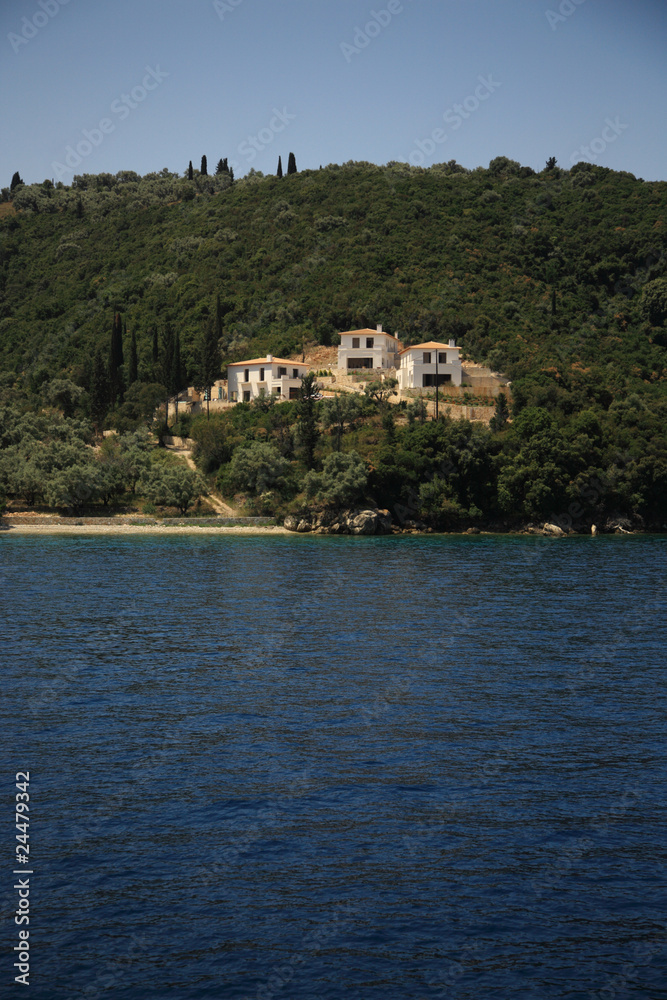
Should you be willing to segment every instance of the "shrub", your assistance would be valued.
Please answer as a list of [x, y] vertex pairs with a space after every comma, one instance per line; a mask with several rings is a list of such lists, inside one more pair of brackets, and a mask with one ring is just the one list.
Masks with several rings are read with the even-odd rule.
[[248, 445], [238, 448], [235, 452], [225, 477], [226, 487], [256, 495], [286, 488], [289, 463], [273, 445], [259, 442], [253, 442]]
[[348, 453], [332, 453], [324, 460], [322, 472], [309, 472], [304, 479], [304, 489], [307, 497], [328, 506], [348, 506], [362, 499], [368, 482], [368, 471], [366, 465], [357, 452], [353, 451]]
[[191, 504], [206, 493], [206, 487], [200, 475], [183, 465], [173, 466], [153, 467], [138, 484], [138, 488], [148, 500], [160, 505], [177, 507], [181, 514], [185, 515]]

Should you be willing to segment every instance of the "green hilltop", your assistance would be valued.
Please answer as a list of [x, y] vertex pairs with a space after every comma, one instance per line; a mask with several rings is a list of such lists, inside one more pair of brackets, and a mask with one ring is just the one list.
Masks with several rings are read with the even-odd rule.
[[223, 316], [222, 355], [228, 361], [272, 351], [279, 356], [295, 352], [308, 340], [335, 344], [338, 331], [381, 324], [407, 343], [436, 336], [456, 338], [468, 357], [504, 370], [515, 379], [529, 375], [558, 391], [580, 389], [588, 393], [658, 390], [664, 386], [667, 303], [665, 251], [667, 186], [581, 162], [568, 172], [556, 168], [538, 173], [500, 156], [486, 168], [468, 171], [453, 162], [425, 170], [401, 164], [350, 163], [279, 178], [254, 173], [232, 184], [228, 174], [183, 178], [165, 171], [143, 177], [127, 172], [76, 177], [71, 187], [45, 184], [19, 187], [0, 216], [0, 366], [18, 372], [64, 374], [83, 382], [94, 347], [106, 349], [115, 311], [137, 336], [140, 373], [150, 366], [152, 331], [170, 325], [179, 332], [185, 361], [193, 361], [196, 343], [220, 296]]
[[[164, 395], [193, 381], [209, 386], [213, 367], [269, 353], [286, 357], [314, 344], [336, 345], [338, 332], [380, 324], [407, 344], [454, 338], [466, 357], [506, 373], [512, 381], [510, 415], [503, 395], [490, 426], [449, 419], [428, 422], [418, 401], [391, 406], [368, 392], [364, 398], [239, 405], [217, 415], [181, 418], [177, 431], [195, 438], [195, 461], [208, 483], [246, 512], [280, 516], [362, 503], [390, 509], [398, 523], [423, 522], [438, 528], [511, 527], [547, 519], [578, 530], [648, 527], [664, 531], [667, 488], [667, 328], [666, 185], [582, 162], [566, 172], [550, 162], [541, 173], [500, 156], [485, 169], [467, 170], [453, 162], [423, 169], [401, 164], [350, 163], [273, 178], [253, 172], [235, 183], [229, 173], [82, 175], [70, 185], [22, 185], [18, 173], [0, 204], [0, 500], [78, 509], [141, 502], [182, 508], [207, 490], [196, 474], [149, 450], [146, 428]], [[122, 435], [97, 447], [105, 421]]]

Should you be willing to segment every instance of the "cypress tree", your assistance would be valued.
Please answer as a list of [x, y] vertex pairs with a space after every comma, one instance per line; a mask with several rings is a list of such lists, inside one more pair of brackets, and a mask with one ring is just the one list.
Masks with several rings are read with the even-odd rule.
[[320, 435], [317, 424], [316, 405], [316, 398], [319, 392], [315, 374], [311, 372], [301, 378], [302, 384], [299, 393], [298, 411], [299, 417], [297, 428], [298, 439], [303, 451], [306, 464], [309, 470], [314, 467], [314, 451]]
[[283, 177], [283, 172], [281, 156], [279, 156], [277, 171], [276, 177], [281, 178]]
[[175, 343], [173, 332], [169, 324], [167, 324], [164, 329], [161, 346], [160, 371], [160, 380], [166, 391], [165, 402], [165, 431], [168, 427], [168, 411], [169, 399], [173, 392], [174, 377]]
[[200, 340], [198, 354], [197, 389], [206, 393], [207, 401], [207, 418], [210, 418], [210, 399], [212, 387], [220, 372], [221, 360], [219, 341], [214, 323], [209, 319], [205, 327]]
[[295, 174], [297, 173], [297, 169], [295, 157], [294, 153], [290, 152], [288, 162], [288, 167], [287, 171], [288, 175]]
[[222, 329], [222, 310], [219, 292], [216, 297], [216, 309], [215, 332], [218, 343], [219, 343], [222, 337], [223, 330]]
[[510, 413], [505, 394], [500, 392], [496, 400], [496, 406], [494, 415], [490, 421], [490, 427], [492, 431], [501, 431], [506, 426]]
[[175, 336], [174, 345], [172, 380], [173, 392], [178, 393], [183, 389], [186, 378], [185, 370], [182, 359], [181, 350], [180, 335], [178, 331]]
[[216, 175], [221, 175], [224, 171], [224, 165], [222, 157], [218, 162], [216, 168]]
[[159, 347], [158, 332], [156, 327], [154, 327], [152, 333], [152, 373], [153, 381], [157, 381], [159, 374], [158, 370], [159, 362]]
[[160, 380], [169, 394], [173, 391], [175, 340], [173, 332], [170, 325], [166, 324], [163, 332], [161, 345], [159, 370], [160, 372]]
[[175, 419], [178, 423], [178, 396], [183, 386], [185, 379], [181, 356], [180, 335], [178, 330], [175, 335], [173, 352], [171, 392], [175, 399]]
[[138, 381], [138, 359], [136, 335], [134, 328], [131, 335], [128, 376], [128, 384], [131, 385], [137, 381]]
[[17, 187], [24, 184], [24, 182], [20, 176], [19, 172], [17, 170], [13, 175], [10, 186], [10, 192], [13, 192], [15, 189]]
[[90, 403], [91, 417], [98, 433], [100, 432], [109, 407], [110, 393], [110, 388], [107, 369], [102, 354], [98, 349], [94, 357], [90, 387]]
[[122, 336], [123, 327], [120, 314], [116, 313], [113, 320], [111, 338], [108, 372], [109, 372], [110, 402], [112, 406], [118, 401], [122, 401], [124, 389], [123, 377], [121, 368], [124, 362]]
[[120, 313], [116, 313], [112, 325], [111, 350], [111, 362], [115, 369], [119, 368], [124, 364], [123, 345], [123, 325]]
[[228, 160], [225, 156], [222, 161], [222, 173], [227, 173], [228, 175], [230, 171], [228, 165]]
[[189, 162], [188, 171], [188, 180], [193, 180], [193, 167], [191, 159]]
[[229, 173], [230, 179], [233, 184], [234, 181], [234, 172], [232, 167], [229, 168]]
[[203, 176], [207, 176], [207, 159], [206, 155], [202, 155], [200, 172]]

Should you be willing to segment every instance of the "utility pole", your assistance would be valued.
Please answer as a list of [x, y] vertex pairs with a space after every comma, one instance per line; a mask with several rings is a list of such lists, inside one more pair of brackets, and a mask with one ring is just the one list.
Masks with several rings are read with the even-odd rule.
[[435, 417], [437, 423], [439, 414], [439, 390], [438, 367], [438, 349], [436, 346], [435, 359], [435, 380], [436, 384], [435, 401]]

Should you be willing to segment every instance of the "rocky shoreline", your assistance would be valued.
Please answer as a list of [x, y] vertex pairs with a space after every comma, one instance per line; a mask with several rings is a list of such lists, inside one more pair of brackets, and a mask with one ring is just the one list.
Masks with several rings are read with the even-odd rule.
[[283, 525], [289, 532], [340, 535], [433, 534], [437, 533], [474, 535], [502, 533], [560, 538], [577, 535], [620, 534], [642, 533], [647, 529], [624, 516], [607, 518], [600, 525], [580, 526], [562, 525], [552, 522], [507, 525], [495, 523], [478, 526], [461, 527], [455, 530], [439, 529], [420, 521], [407, 519], [397, 524], [387, 509], [367, 507], [354, 509], [307, 511], [285, 517]]
[[296, 533], [303, 534], [368, 536], [379, 535], [421, 535], [436, 534], [459, 535], [492, 535], [502, 534], [559, 538], [587, 535], [612, 534], [628, 535], [667, 531], [667, 525], [644, 526], [624, 516], [608, 518], [597, 525], [562, 526], [554, 521], [536, 524], [485, 522], [478, 526], [436, 527], [421, 521], [405, 519], [400, 522], [393, 519], [389, 510], [369, 507], [348, 509], [304, 511], [286, 516], [282, 525], [274, 518], [263, 517], [209, 518], [174, 518], [162, 519], [136, 516], [60, 516], [48, 514], [9, 513], [0, 518], [0, 531], [55, 533], [115, 533], [170, 533], [195, 532], [199, 533], [280, 534]]

